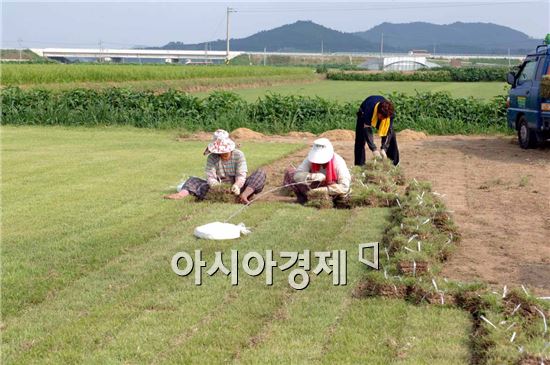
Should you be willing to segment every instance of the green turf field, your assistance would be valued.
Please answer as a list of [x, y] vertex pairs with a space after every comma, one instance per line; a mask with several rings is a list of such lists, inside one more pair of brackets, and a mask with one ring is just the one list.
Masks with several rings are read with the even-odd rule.
[[[248, 225], [253, 233], [236, 241], [201, 241], [191, 236], [194, 226], [223, 219], [238, 207], [234, 205], [162, 200], [163, 196], [185, 175], [202, 175], [204, 142], [177, 142], [173, 132], [112, 128], [2, 127], [3, 201], [2, 256], [2, 362], [23, 364], [104, 363], [275, 363], [464, 364], [469, 362], [468, 334], [471, 324], [467, 314], [459, 310], [411, 305], [402, 301], [351, 298], [351, 291], [366, 269], [353, 258], [359, 243], [379, 240], [389, 212], [385, 209], [317, 210], [292, 204], [258, 202], [233, 220]], [[268, 249], [298, 251], [348, 249], [348, 285], [335, 287], [329, 274], [312, 275], [309, 287], [299, 292], [288, 287], [287, 272], [274, 269], [274, 285], [266, 287], [264, 273], [257, 277], [240, 275], [239, 286], [231, 286], [230, 279], [219, 272], [212, 276], [204, 274], [202, 286], [194, 286], [192, 277], [177, 277], [170, 268], [170, 260], [177, 251], [201, 249], [205, 260], [211, 264], [215, 251], [239, 250], [240, 254]], [[246, 143], [243, 148], [252, 169], [303, 146], [277, 143]]]
[[257, 77], [314, 75], [314, 71], [308, 68], [292, 67], [263, 67], [212, 65], [207, 67], [203, 66], [185, 66], [152, 64], [148, 65], [80, 64], [4, 64], [2, 68], [1, 82], [5, 85], [17, 85], [62, 83], [109, 82], [120, 82], [158, 80], [183, 80], [213, 78], [238, 78]]
[[[269, 92], [277, 93], [287, 95], [293, 94], [296, 95], [317, 96], [340, 101], [355, 101], [362, 100], [370, 95], [377, 94], [388, 94], [394, 92], [402, 92], [408, 94], [413, 94], [417, 92], [427, 92], [425, 91], [437, 92], [441, 91], [450, 93], [453, 97], [467, 97], [471, 96], [475, 98], [486, 99], [490, 99], [495, 96], [505, 94], [506, 83], [492, 82], [463, 82], [402, 82], [380, 81], [375, 82], [353, 81], [343, 81], [324, 80], [320, 81], [303, 84], [288, 84], [276, 86], [255, 88], [245, 88], [232, 90], [240, 95], [249, 101], [253, 101]], [[208, 93], [200, 93], [204, 97]]]

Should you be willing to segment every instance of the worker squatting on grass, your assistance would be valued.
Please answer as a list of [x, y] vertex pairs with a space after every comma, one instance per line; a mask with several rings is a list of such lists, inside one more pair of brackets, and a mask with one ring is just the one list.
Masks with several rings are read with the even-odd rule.
[[300, 204], [305, 204], [308, 199], [308, 194], [319, 194], [326, 193], [328, 196], [336, 198], [349, 194], [351, 183], [351, 175], [344, 159], [336, 153], [330, 141], [325, 138], [321, 138], [314, 141], [311, 149], [307, 157], [296, 169], [289, 167], [285, 171], [283, 184], [294, 192]]
[[178, 193], [167, 195], [164, 198], [177, 200], [185, 198], [189, 195], [193, 195], [200, 199], [205, 199], [209, 190], [214, 190], [227, 183], [231, 184], [230, 192], [239, 197], [240, 202], [247, 205], [252, 195], [260, 193], [264, 188], [266, 180], [266, 173], [262, 170], [257, 170], [247, 177], [248, 170], [244, 153], [236, 148], [235, 142], [231, 140], [227, 131], [219, 129], [214, 133], [212, 140], [203, 153], [208, 156], [205, 170], [206, 180], [196, 177], [191, 177], [182, 185], [178, 187]]

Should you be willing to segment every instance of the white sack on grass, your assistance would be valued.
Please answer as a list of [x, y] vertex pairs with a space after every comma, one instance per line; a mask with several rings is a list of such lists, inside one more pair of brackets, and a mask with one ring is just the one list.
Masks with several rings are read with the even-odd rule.
[[195, 228], [194, 235], [199, 238], [213, 240], [224, 240], [235, 239], [240, 237], [241, 233], [245, 235], [251, 232], [245, 226], [243, 222], [237, 225], [228, 223], [214, 222], [204, 225]]

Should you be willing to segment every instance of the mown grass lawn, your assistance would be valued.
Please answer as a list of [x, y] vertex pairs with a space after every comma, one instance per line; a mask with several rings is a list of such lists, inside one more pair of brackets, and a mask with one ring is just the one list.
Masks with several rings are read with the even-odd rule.
[[[385, 209], [329, 210], [320, 211], [291, 204], [258, 202], [233, 220], [251, 226], [253, 233], [236, 241], [201, 241], [191, 236], [194, 226], [226, 218], [238, 206], [222, 204], [165, 201], [160, 198], [186, 173], [201, 175], [203, 142], [176, 142], [175, 133], [127, 129], [8, 128], [2, 127], [2, 201], [3, 205], [2, 262], [2, 361], [6, 363], [242, 363], [409, 363], [467, 364], [470, 323], [467, 314], [454, 309], [414, 306], [401, 301], [352, 298], [351, 291], [366, 269], [356, 260], [357, 244], [379, 240], [389, 212]], [[202, 249], [204, 261], [211, 264], [215, 251], [239, 250], [242, 255], [250, 251], [292, 251], [348, 249], [348, 286], [335, 287], [329, 274], [313, 275], [309, 287], [299, 292], [289, 287], [285, 272], [274, 269], [274, 286], [266, 286], [264, 274], [253, 278], [241, 272], [239, 286], [230, 286], [230, 279], [219, 272], [213, 276], [203, 275], [203, 284], [195, 287], [192, 276], [179, 278], [171, 270], [170, 261], [175, 252]], [[253, 168], [262, 165], [303, 146], [277, 143], [246, 143], [243, 147]]]
[[[409, 82], [387, 81], [375, 81], [371, 82], [322, 80], [320, 81], [302, 84], [287, 84], [267, 87], [249, 88], [240, 88], [232, 90], [248, 101], [254, 101], [258, 98], [270, 92], [286, 95], [296, 95], [313, 96], [345, 102], [361, 101], [370, 95], [377, 94], [386, 95], [395, 92], [413, 95], [419, 92], [448, 92], [454, 97], [471, 97], [488, 100], [498, 95], [505, 94], [506, 83], [496, 82]], [[205, 96], [209, 93], [200, 93], [199, 95]]]

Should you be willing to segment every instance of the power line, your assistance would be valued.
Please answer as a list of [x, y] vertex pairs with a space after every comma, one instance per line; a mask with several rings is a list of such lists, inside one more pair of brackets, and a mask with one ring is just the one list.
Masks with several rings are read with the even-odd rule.
[[360, 4], [353, 4], [353, 7], [347, 7], [342, 4], [335, 6], [335, 4], [327, 4], [328, 6], [316, 3], [309, 7], [304, 7], [304, 4], [300, 4], [300, 7], [294, 7], [286, 5], [283, 9], [281, 6], [273, 7], [258, 6], [256, 5], [239, 7], [239, 13], [259, 13], [270, 12], [275, 13], [298, 12], [324, 12], [347, 11], [365, 11], [388, 10], [432, 9], [439, 8], [456, 8], [479, 7], [503, 5], [513, 5], [539, 3], [543, 3], [543, 1], [537, 0], [531, 1], [506, 1], [475, 3], [460, 2], [452, 3], [421, 3], [407, 4], [403, 3], [383, 4], [365, 4], [364, 6], [356, 7]]
[[[399, 10], [422, 9], [430, 9], [467, 8], [495, 6], [502, 5], [521, 5], [537, 3], [546, 3], [546, 1], [536, 0], [516, 1], [511, 1], [462, 2], [423, 2], [407, 3], [403, 2], [381, 3], [365, 3], [361, 4], [351, 3], [311, 3], [311, 7], [306, 3], [250, 4], [240, 4], [238, 9], [232, 8], [231, 12], [236, 12], [244, 14], [272, 13], [321, 12], [346, 12], [353, 11], [357, 12], [364, 11]], [[93, 43], [81, 42], [77, 43], [73, 42], [66, 42], [35, 40], [29, 40], [25, 39], [25, 43], [30, 44], [58, 45], [63, 46], [97, 46], [97, 42]], [[131, 44], [116, 42], [102, 42], [103, 45], [122, 46], [130, 48], [134, 48], [136, 44]], [[226, 16], [222, 16], [213, 33], [217, 33]], [[19, 45], [18, 40], [2, 41], [2, 44], [8, 44]], [[383, 35], [385, 36], [392, 37], [392, 35]]]
[[[96, 46], [99, 44], [96, 42], [89, 42], [91, 43], [83, 42], [76, 43], [74, 42], [63, 42], [55, 41], [33, 40], [29, 40], [25, 39], [25, 43], [29, 43], [49, 45], [84, 46]], [[133, 44], [105, 41], [101, 41], [102, 46], [108, 45], [112, 45], [130, 47], [135, 47], [135, 44]], [[19, 39], [17, 40], [10, 40], [2, 41], [2, 44], [15, 44], [13, 45], [19, 44]]]

